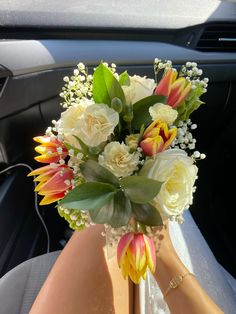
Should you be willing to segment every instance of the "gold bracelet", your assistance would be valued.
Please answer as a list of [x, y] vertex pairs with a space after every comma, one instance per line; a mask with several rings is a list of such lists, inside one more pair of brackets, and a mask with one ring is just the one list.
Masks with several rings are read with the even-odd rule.
[[183, 281], [186, 276], [188, 275], [195, 276], [193, 273], [188, 272], [186, 273], [182, 275], [182, 274], [177, 275], [170, 280], [169, 285], [165, 292], [163, 296], [164, 296], [164, 298], [166, 297], [169, 292], [173, 289], [175, 289], [179, 287]]

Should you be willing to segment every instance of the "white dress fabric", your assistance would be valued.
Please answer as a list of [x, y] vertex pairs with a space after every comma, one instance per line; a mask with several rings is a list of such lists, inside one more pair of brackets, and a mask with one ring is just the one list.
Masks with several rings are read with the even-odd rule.
[[[195, 274], [201, 285], [211, 297], [221, 308], [225, 314], [236, 314], [236, 281], [217, 261], [194, 221], [189, 211], [185, 211], [185, 222], [181, 225], [175, 222], [170, 222], [170, 235], [177, 253], [189, 271]], [[140, 310], [141, 314], [169, 314], [170, 312], [167, 305], [163, 299], [163, 296], [154, 278], [149, 272], [146, 281], [142, 281], [140, 285]]]

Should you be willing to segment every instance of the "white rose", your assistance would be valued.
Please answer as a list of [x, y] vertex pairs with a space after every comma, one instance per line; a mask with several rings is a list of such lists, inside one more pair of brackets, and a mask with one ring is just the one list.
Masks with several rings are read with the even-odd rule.
[[81, 116], [76, 125], [76, 131], [79, 138], [87, 145], [92, 147], [97, 146], [108, 139], [108, 138], [113, 132], [116, 126], [119, 122], [119, 114], [113, 109], [104, 104], [95, 104], [87, 107], [84, 111]]
[[156, 85], [154, 80], [152, 79], [147, 79], [146, 77], [142, 77], [135, 75], [130, 77], [130, 85], [128, 86], [122, 86], [122, 88], [124, 92], [127, 104], [128, 105], [133, 104], [141, 99], [149, 96], [153, 94], [154, 89]]
[[58, 132], [64, 136], [64, 140], [71, 145], [75, 147], [79, 148], [79, 144], [75, 137], [72, 135], [74, 135], [78, 136], [76, 128], [76, 125], [78, 121], [85, 109], [89, 106], [94, 103], [93, 101], [89, 100], [81, 100], [79, 101], [81, 102], [72, 104], [68, 109], [61, 113], [61, 117], [59, 121], [58, 122]]
[[157, 103], [155, 104], [149, 108], [149, 112], [151, 116], [153, 121], [157, 120], [157, 119], [168, 124], [169, 125], [173, 124], [173, 123], [176, 119], [178, 115], [178, 114], [177, 110], [174, 109], [168, 105], [166, 105], [161, 103]]
[[163, 219], [172, 216], [178, 216], [182, 214], [184, 210], [188, 208], [192, 203], [193, 197], [194, 185], [197, 175], [198, 168], [193, 164], [193, 160], [182, 150], [178, 149], [169, 149], [156, 155], [151, 167], [149, 162], [147, 173], [147, 177], [163, 182], [161, 189], [157, 196], [154, 199], [153, 204], [160, 212]]
[[107, 144], [105, 148], [103, 153], [99, 156], [98, 160], [99, 164], [105, 167], [111, 171], [112, 173], [118, 177], [123, 177], [131, 175], [134, 171], [138, 169], [139, 157], [139, 153], [136, 152], [132, 153], [129, 152], [129, 147], [123, 143], [116, 142], [112, 142], [108, 144]]

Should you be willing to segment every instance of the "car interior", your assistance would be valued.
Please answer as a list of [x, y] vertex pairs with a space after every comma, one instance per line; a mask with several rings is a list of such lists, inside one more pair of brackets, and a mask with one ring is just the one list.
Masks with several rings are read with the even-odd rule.
[[[232, 276], [236, 278], [235, 223], [233, 217], [235, 209], [234, 193], [236, 170], [234, 155], [236, 146], [236, 3], [229, 1], [196, 0], [182, 1], [171, 0], [167, 1], [132, 1], [127, 2], [100, 0], [92, 4], [85, 0], [65, 2], [58, 0], [49, 2], [42, 0], [33, 5], [31, 0], [15, 1], [0, 1], [0, 173], [0, 277], [21, 263], [33, 257], [62, 249], [72, 232], [65, 221], [59, 216], [54, 204], [35, 208], [35, 197], [33, 179], [26, 176], [30, 171], [24, 164], [34, 169], [40, 166], [34, 159], [35, 154], [33, 137], [43, 134], [53, 119], [58, 119], [62, 110], [60, 94], [64, 76], [70, 76], [78, 63], [83, 62], [90, 70], [102, 60], [117, 65], [118, 72], [125, 68], [130, 73], [154, 78], [153, 65], [154, 58], [172, 61], [177, 68], [186, 61], [195, 61], [209, 80], [208, 92], [203, 97], [204, 105], [191, 116], [192, 121], [199, 126], [194, 132], [199, 152], [206, 154], [206, 158], [198, 163], [199, 172], [194, 200], [190, 210], [196, 223], [218, 261]], [[3, 172], [6, 167], [20, 165]], [[49, 235], [50, 245], [47, 251]]]

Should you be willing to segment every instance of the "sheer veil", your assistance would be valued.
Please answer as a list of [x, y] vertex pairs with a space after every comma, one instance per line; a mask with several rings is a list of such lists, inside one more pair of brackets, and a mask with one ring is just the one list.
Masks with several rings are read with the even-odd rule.
[[[182, 261], [189, 270], [195, 274], [202, 286], [212, 298], [222, 309], [227, 314], [234, 314], [236, 310], [236, 281], [217, 261], [194, 221], [189, 211], [185, 211], [185, 221], [181, 226], [175, 222], [170, 222], [170, 235], [176, 250]], [[170, 314], [169, 310], [165, 302], [164, 302], [162, 294], [156, 282], [151, 273], [148, 273], [147, 280], [140, 283], [140, 304], [141, 314]]]

